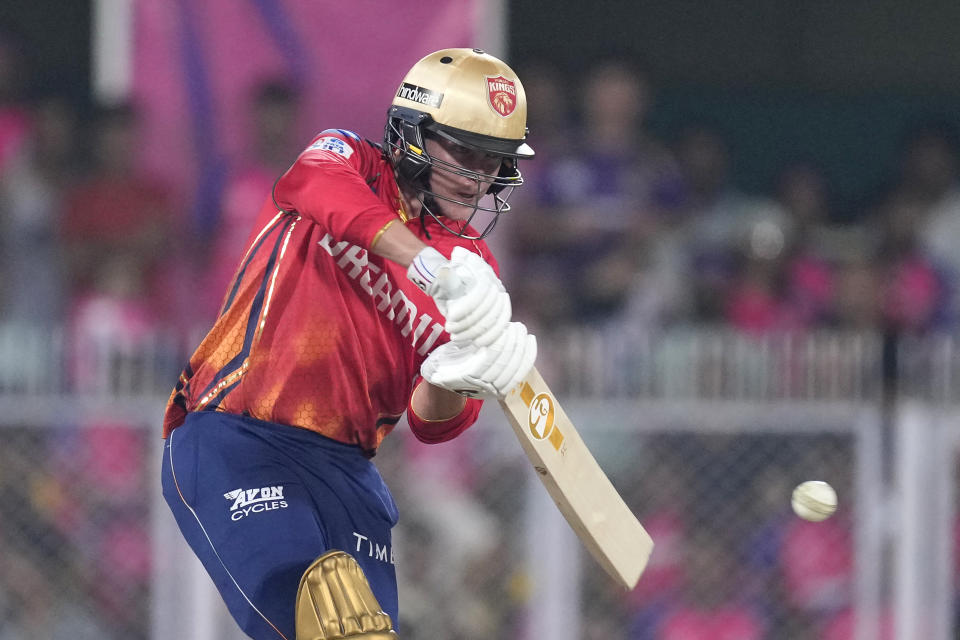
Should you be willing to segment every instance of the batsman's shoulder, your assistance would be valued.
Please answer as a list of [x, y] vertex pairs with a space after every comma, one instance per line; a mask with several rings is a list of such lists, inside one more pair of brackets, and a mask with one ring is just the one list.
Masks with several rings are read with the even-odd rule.
[[369, 147], [358, 134], [346, 129], [325, 129], [315, 136], [301, 154], [301, 158], [322, 159], [340, 162], [357, 163], [369, 152]]
[[355, 144], [362, 142], [362, 138], [356, 133], [346, 129], [332, 128], [323, 130], [316, 138], [329, 137], [337, 137]]

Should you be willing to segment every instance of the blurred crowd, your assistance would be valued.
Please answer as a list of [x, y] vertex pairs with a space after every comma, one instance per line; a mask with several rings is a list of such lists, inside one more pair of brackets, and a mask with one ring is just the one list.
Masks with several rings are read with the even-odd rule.
[[549, 66], [532, 67], [523, 75], [529, 100], [531, 137], [539, 156], [521, 168], [529, 183], [515, 193], [516, 214], [501, 224], [509, 231], [496, 239], [507, 251], [510, 287], [518, 314], [542, 333], [566, 326], [651, 330], [694, 324], [721, 326], [748, 334], [829, 329], [911, 333], [954, 329], [958, 320], [956, 300], [960, 261], [954, 248], [960, 239], [960, 140], [948, 121], [921, 118], [900, 132], [896, 174], [878, 190], [840, 206], [831, 178], [817, 158], [782, 152], [785, 159], [767, 193], [747, 193], [735, 184], [734, 145], [721, 124], [704, 119], [682, 123], [664, 139], [653, 134], [649, 123], [656, 93], [645, 71], [626, 60], [602, 60], [584, 75], [582, 85], [572, 90], [566, 78]]
[[[287, 167], [305, 141], [294, 138], [297, 92], [283, 82], [266, 82], [252, 91], [249, 111], [251, 138], [247, 156], [235, 158], [220, 193], [216, 228], [208, 229], [194, 209], [187, 186], [167, 184], [145, 170], [138, 143], [142, 114], [134, 104], [123, 103], [82, 108], [55, 94], [22, 99], [17, 87], [24, 82], [15, 70], [16, 53], [0, 49], [0, 224], [3, 246], [0, 264], [0, 309], [5, 322], [47, 326], [66, 324], [74, 335], [95, 335], [113, 330], [133, 343], [151, 331], [197, 327], [211, 322], [241, 254], [251, 222], [278, 175]], [[190, 305], [184, 292], [191, 289]]]
[[[650, 133], [648, 122], [656, 94], [643, 70], [625, 60], [602, 61], [583, 75], [583, 86], [574, 92], [548, 64], [523, 69], [530, 110], [529, 123], [538, 158], [521, 166], [528, 183], [513, 194], [511, 210], [493, 236], [519, 317], [543, 333], [567, 327], [658, 329], [687, 324], [721, 325], [749, 334], [828, 328], [912, 332], [954, 329], [958, 321], [956, 293], [960, 261], [953, 248], [960, 240], [960, 139], [947, 121], [921, 120], [901, 133], [896, 177], [860, 201], [856, 211], [838, 211], [831, 178], [814, 157], [785, 161], [768, 193], [746, 193], [733, 182], [733, 143], [718, 123], [689, 121], [663, 140]], [[250, 91], [247, 152], [229, 161], [216, 214], [197, 214], [189, 185], [167, 185], [143, 170], [137, 139], [140, 114], [134, 104], [117, 104], [83, 110], [54, 94], [25, 99], [17, 88], [28, 82], [17, 72], [15, 51], [0, 51], [0, 224], [3, 246], [0, 267], [0, 310], [5, 321], [47, 325], [64, 323], [79, 332], [96, 332], [113, 323], [135, 337], [153, 328], [203, 326], [213, 317], [242, 250], [253, 217], [276, 179], [302, 147], [297, 89], [281, 81], [267, 81]], [[206, 293], [199, 305], [184, 304], [186, 288]], [[205, 282], [197, 282], [195, 266], [209, 273]]]
[[[599, 61], [572, 91], [567, 78], [547, 63], [520, 69], [529, 98], [531, 140], [538, 158], [520, 167], [528, 183], [511, 197], [512, 208], [492, 236], [517, 315], [542, 337], [574, 326], [613, 332], [707, 324], [750, 335], [823, 329], [916, 333], [956, 329], [960, 265], [960, 139], [946, 122], [925, 119], [902, 133], [895, 177], [853, 211], [838, 211], [831, 178], [815, 157], [785, 162], [767, 193], [747, 193], [734, 184], [733, 141], [714, 121], [690, 121], [665, 138], [653, 135], [648, 124], [656, 93], [649, 77], [630, 60]], [[249, 150], [230, 161], [211, 226], [198, 220], [189, 185], [166, 184], [142, 169], [137, 137], [142, 115], [135, 104], [77, 105], [57, 94], [27, 95], [30, 79], [19, 65], [19, 51], [0, 43], [0, 312], [4, 324], [65, 328], [72, 348], [68, 374], [72, 387], [83, 388], [99, 340], [134, 352], [159, 331], [188, 331], [212, 322], [246, 240], [251, 222], [275, 180], [303, 146], [297, 90], [282, 80], [267, 80], [249, 93]], [[55, 434], [14, 426], [0, 453], [0, 592], [0, 639], [145, 637], [150, 545], [142, 496], [149, 445], [142, 431], [95, 420], [77, 424], [66, 416]], [[754, 496], [768, 507], [745, 528], [708, 540], [686, 540], [724, 497], [709, 483], [646, 515], [659, 547], [651, 573], [634, 596], [592, 616], [594, 638], [620, 637], [611, 628], [629, 628], [636, 639], [807, 637], [851, 639], [849, 606], [850, 524], [842, 516], [814, 530], [786, 515], [779, 497]], [[443, 536], [451, 513], [483, 532], [510, 523], [518, 505], [503, 502], [500, 519], [477, 507], [510, 497], [508, 471], [489, 466], [470, 483], [472, 502], [455, 491], [443, 509], [411, 515], [406, 536]], [[497, 606], [498, 620], [485, 620], [505, 592], [518, 604], [526, 595], [523, 579], [482, 535], [458, 571], [494, 585], [469, 620], [492, 637], [523, 627], [509, 607]], [[444, 578], [428, 575], [429, 563], [412, 544], [408, 611], [436, 617], [430, 602], [417, 603], [417, 584]], [[707, 445], [693, 438], [661, 451], [663, 483], [681, 487], [678, 475], [691, 461], [675, 459]], [[717, 602], [731, 576], [747, 581], [754, 597], [748, 604]], [[443, 477], [464, 480], [469, 462], [450, 447], [457, 469]], [[641, 495], [656, 495], [652, 471]], [[60, 599], [58, 615], [39, 607]], [[763, 467], [773, 478], [778, 465], [772, 457]], [[808, 549], [822, 549], [828, 558], [810, 558]], [[786, 593], [769, 593], [770, 584], [785, 584]], [[351, 123], [314, 123], [320, 128]]]

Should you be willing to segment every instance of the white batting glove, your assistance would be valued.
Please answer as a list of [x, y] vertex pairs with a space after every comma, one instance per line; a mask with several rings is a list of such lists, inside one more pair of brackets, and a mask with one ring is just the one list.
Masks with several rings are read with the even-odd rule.
[[510, 320], [512, 310], [509, 296], [489, 264], [478, 255], [462, 247], [455, 247], [449, 261], [433, 247], [427, 247], [416, 256], [407, 271], [407, 277], [436, 301], [438, 308], [445, 317], [445, 328], [454, 343], [473, 343], [478, 346], [491, 346], [502, 334]]
[[421, 376], [432, 384], [469, 397], [490, 398], [502, 398], [526, 377], [534, 365], [537, 353], [536, 337], [528, 333], [525, 326], [518, 322], [511, 322], [498, 340], [488, 346], [479, 346], [468, 343], [449, 342], [437, 348], [430, 354], [421, 367]]

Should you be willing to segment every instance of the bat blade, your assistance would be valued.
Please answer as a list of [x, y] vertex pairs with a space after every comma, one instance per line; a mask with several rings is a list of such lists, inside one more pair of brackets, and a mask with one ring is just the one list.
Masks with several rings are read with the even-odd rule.
[[533, 369], [525, 381], [499, 402], [529, 459], [548, 492], [571, 527], [592, 555], [611, 577], [629, 590], [635, 586], [645, 568], [653, 547], [653, 541], [602, 470], [537, 370]]

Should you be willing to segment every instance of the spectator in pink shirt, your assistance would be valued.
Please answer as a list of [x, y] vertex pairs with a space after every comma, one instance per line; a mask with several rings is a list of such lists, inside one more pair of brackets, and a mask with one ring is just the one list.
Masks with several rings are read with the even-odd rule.
[[783, 534], [783, 540], [780, 552], [780, 564], [789, 603], [814, 619], [822, 619], [850, 605], [853, 574], [853, 551], [851, 539], [850, 524], [842, 512], [829, 519], [823, 522], [814, 523], [795, 518], [789, 520]]
[[655, 636], [655, 640], [762, 640], [766, 633], [766, 621], [747, 605], [729, 598], [727, 585], [736, 584], [740, 580], [734, 554], [712, 534], [700, 532], [692, 535], [686, 548], [687, 600], [677, 606], [664, 617]]
[[176, 204], [171, 192], [155, 178], [138, 170], [138, 111], [131, 105], [119, 105], [101, 109], [94, 124], [94, 167], [92, 173], [67, 193], [62, 231], [72, 283], [71, 294], [75, 297], [95, 295], [107, 279], [114, 283], [117, 268], [123, 271], [134, 293], [142, 295], [157, 317], [165, 310], [176, 319], [173, 301], [179, 258], [183, 243], [179, 234], [184, 225], [174, 215]]
[[741, 237], [739, 245], [739, 265], [724, 311], [725, 320], [739, 330], [753, 335], [775, 331], [797, 331], [822, 326], [830, 318], [835, 292], [834, 274], [824, 250], [830, 215], [826, 177], [814, 164], [799, 162], [790, 165], [782, 172], [778, 182], [777, 203], [780, 212], [757, 220]]

